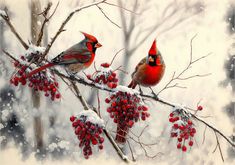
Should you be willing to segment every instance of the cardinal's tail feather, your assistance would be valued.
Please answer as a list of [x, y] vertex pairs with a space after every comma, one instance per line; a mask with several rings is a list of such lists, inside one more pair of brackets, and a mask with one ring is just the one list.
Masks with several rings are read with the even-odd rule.
[[26, 78], [30, 77], [35, 74], [43, 70], [45, 70], [45, 69], [53, 66], [57, 64], [55, 63], [49, 63], [47, 64], [42, 66], [34, 70], [26, 75]]
[[132, 80], [130, 84], [129, 83], [128, 88], [130, 88], [135, 89], [135, 88], [137, 84], [138, 83], [136, 83]]

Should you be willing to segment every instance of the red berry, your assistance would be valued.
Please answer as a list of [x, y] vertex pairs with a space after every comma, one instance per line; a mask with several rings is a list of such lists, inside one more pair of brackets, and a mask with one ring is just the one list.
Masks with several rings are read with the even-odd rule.
[[203, 108], [202, 106], [198, 106], [198, 110], [200, 111], [204, 109]]
[[142, 108], [140, 105], [138, 108], [139, 112]]
[[57, 90], [58, 89], [54, 88], [51, 90], [55, 93]]
[[77, 125], [76, 121], [75, 123], [74, 121], [72, 124], [73, 127], [76, 127]]
[[108, 68], [110, 65], [111, 64], [106, 63], [105, 62], [104, 67]]
[[151, 115], [148, 113], [146, 113], [146, 117], [149, 117]]
[[44, 82], [44, 85], [48, 86], [46, 85], [48, 85], [48, 81], [46, 79]]
[[18, 77], [14, 77], [14, 81], [18, 81], [20, 79]]
[[27, 77], [25, 74], [21, 76], [24, 78], [25, 80]]
[[113, 76], [111, 74], [108, 78], [109, 81], [112, 81], [113, 80]]
[[180, 135], [181, 138], [184, 138], [184, 134], [182, 132]]
[[169, 119], [170, 122], [174, 122], [174, 119], [172, 118]]
[[98, 128], [98, 132], [101, 134], [103, 131], [101, 128]]
[[143, 116], [140, 118], [144, 121], [146, 119], [145, 116]]
[[190, 119], [188, 122], [189, 125], [192, 125], [192, 121]]
[[58, 86], [58, 82], [54, 82], [54, 84], [57, 88]]
[[113, 83], [113, 88], [116, 88], [117, 87], [117, 83]]
[[114, 82], [118, 82], [118, 78], [114, 78]]
[[194, 137], [194, 133], [192, 132], [190, 132], [190, 136], [193, 137]]
[[45, 96], [48, 97], [50, 95], [47, 93], [45, 93]]
[[16, 86], [18, 86], [18, 81], [15, 81], [14, 84]]
[[95, 145], [99, 142], [97, 140], [93, 140], [92, 143], [94, 145]]
[[195, 133], [196, 133], [196, 129], [194, 128], [192, 128], [192, 132]]
[[182, 142], [182, 138], [178, 138], [178, 141], [181, 142]]
[[172, 113], [170, 113], [170, 117], [173, 117], [175, 115]]
[[26, 67], [24, 64], [21, 68], [22, 72], [23, 71], [27, 68]]
[[24, 56], [21, 56], [21, 59], [24, 60]]
[[109, 103], [110, 101], [107, 97], [105, 100], [106, 103]]
[[89, 157], [87, 156], [85, 156], [85, 159], [89, 159]]
[[128, 124], [130, 126], [131, 126], [135, 123], [133, 121], [129, 121]]
[[189, 144], [189, 146], [193, 146], [193, 141], [190, 141]]
[[14, 83], [13, 79], [10, 79], [10, 83], [13, 84]]
[[99, 133], [95, 133], [95, 137], [97, 138], [101, 137], [99, 135]]
[[108, 80], [106, 79], [104, 79], [103, 82], [103, 84], [107, 84]]
[[187, 133], [184, 138], [187, 140], [189, 137]]
[[57, 93], [56, 96], [57, 100], [58, 99], [61, 97], [60, 93]]
[[16, 66], [17, 68], [18, 63], [16, 60], [14, 63], [15, 68]]
[[117, 105], [116, 102], [112, 102], [112, 106], [115, 107]]
[[116, 73], [114, 72], [112, 72], [112, 76], [115, 77], [116, 77]]
[[179, 117], [178, 116], [174, 118], [174, 121], [178, 121], [179, 119]]
[[143, 106], [143, 111], [147, 111], [149, 109], [145, 106]]
[[187, 147], [185, 146], [184, 147], [183, 145], [182, 150], [184, 153], [187, 149]]
[[102, 150], [103, 149], [103, 145], [99, 145], [99, 149]]
[[26, 85], [26, 81], [24, 79], [22, 82], [22, 85]]
[[177, 146], [178, 149], [181, 149], [181, 145], [180, 142]]
[[72, 122], [76, 119], [74, 116], [71, 116], [70, 119], [71, 123]]
[[185, 128], [182, 124], [179, 128], [180, 130], [184, 130]]
[[111, 88], [113, 88], [113, 83], [111, 81], [109, 84], [108, 82], [108, 87]]
[[103, 143], [104, 142], [104, 138], [102, 137], [100, 137], [99, 142], [99, 143]]
[[174, 129], [178, 129], [178, 124], [174, 124], [173, 128], [174, 126]]

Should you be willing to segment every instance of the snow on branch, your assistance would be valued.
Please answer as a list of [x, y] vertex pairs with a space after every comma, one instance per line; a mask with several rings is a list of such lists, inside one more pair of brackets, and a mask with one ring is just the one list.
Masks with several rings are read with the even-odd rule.
[[[87, 80], [80, 78], [72, 78], [61, 73], [56, 70], [53, 70], [54, 73], [64, 78], [69, 80], [74, 81], [81, 84], [94, 88], [109, 92], [116, 92], [118, 88], [117, 86], [117, 89], [112, 89], [105, 86], [103, 86], [99, 84], [97, 84], [88, 80]], [[233, 147], [235, 147], [234, 141], [233, 143], [224, 133], [223, 133], [214, 126], [213, 126], [202, 119], [196, 115], [195, 115], [190, 112], [189, 112], [192, 116], [194, 118], [200, 122], [204, 124], [214, 131], [220, 135]], [[170, 102], [160, 98], [155, 94], [149, 93], [151, 94], [141, 93], [140, 92], [140, 96], [151, 99], [162, 104], [169, 106], [173, 108], [178, 106], [177, 104], [173, 103]]]
[[[56, 73], [60, 73], [58, 71], [54, 70], [54, 73], [57, 74], [69, 87], [70, 85], [63, 79], [65, 78], [72, 84], [73, 88], [75, 94], [82, 104], [85, 110], [88, 111], [92, 109], [97, 115], [96, 115], [99, 119], [98, 114], [98, 112], [96, 108], [92, 106], [91, 105], [91, 109], [89, 106], [86, 101], [81, 94], [79, 89], [76, 84], [73, 78], [71, 79], [70, 77], [64, 76], [62, 75], [64, 74], [58, 74]], [[109, 132], [105, 127], [104, 129], [103, 129], [106, 136], [109, 140], [111, 144], [112, 144], [114, 148], [123, 161], [128, 162], [129, 162], [129, 161], [126, 156], [122, 151], [114, 140], [110, 133]], [[71, 87], [70, 89], [72, 90]], [[89, 113], [91, 112], [86, 112]], [[102, 120], [101, 118], [100, 121]]]

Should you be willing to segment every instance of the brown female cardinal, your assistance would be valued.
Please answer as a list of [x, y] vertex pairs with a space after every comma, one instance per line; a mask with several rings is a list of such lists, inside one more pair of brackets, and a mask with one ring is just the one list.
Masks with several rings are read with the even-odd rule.
[[97, 39], [93, 36], [84, 32], [80, 32], [85, 36], [85, 39], [59, 54], [59, 55], [52, 59], [51, 62], [34, 70], [25, 76], [29, 77], [47, 68], [57, 65], [65, 66], [66, 72], [67, 70], [69, 74], [73, 75], [80, 71], [89, 67], [92, 63], [95, 57], [95, 55], [96, 49], [102, 46], [100, 43], [98, 43]]
[[[149, 87], [154, 86], [159, 83], [162, 78], [164, 74], [165, 69], [165, 65], [160, 52], [159, 51], [156, 46], [156, 40], [154, 40], [154, 41], [151, 48], [150, 49], [147, 57], [143, 58], [138, 64], [135, 69], [135, 70], [132, 74], [132, 80], [128, 87], [134, 89], [136, 86], [138, 84], [142, 86]], [[115, 140], [119, 143], [124, 144], [126, 141], [126, 136], [128, 133], [129, 128], [127, 125], [123, 124], [122, 125], [118, 124], [117, 128], [117, 132]]]

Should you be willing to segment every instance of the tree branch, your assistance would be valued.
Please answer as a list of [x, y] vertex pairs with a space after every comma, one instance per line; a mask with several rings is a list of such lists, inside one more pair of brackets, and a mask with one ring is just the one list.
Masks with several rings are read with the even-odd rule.
[[64, 28], [66, 24], [67, 24], [74, 14], [84, 9], [88, 8], [92, 6], [97, 6], [97, 5], [105, 2], [107, 0], [104, 0], [90, 4], [84, 6], [76, 9], [71, 12], [70, 13], [67, 17], [62, 23], [59, 29], [51, 40], [51, 41], [47, 46], [44, 53], [42, 55], [40, 61], [39, 59], [39, 63], [42, 62], [42, 61], [48, 53], [51, 47], [59, 35], [64, 31], [65, 31]]
[[[75, 91], [77, 98], [79, 99], [83, 106], [85, 110], [91, 109], [89, 107], [89, 106], [86, 101], [81, 94], [80, 91], [77, 86], [73, 78], [72, 80], [70, 77], [64, 76], [60, 74], [59, 73], [59, 77], [63, 78], [61, 79], [65, 78], [70, 81], [71, 85], [72, 83], [73, 88]], [[112, 145], [113, 145], [114, 149], [116, 150], [118, 154], [124, 162], [128, 163], [129, 162], [127, 158], [116, 143], [113, 138], [110, 134], [108, 130], [105, 128], [104, 127], [104, 132], [107, 137]], [[98, 114], [98, 112], [96, 108], [92, 106], [92, 110]], [[58, 75], [58, 71], [57, 72], [53, 72]]]
[[28, 46], [23, 40], [17, 32], [12, 24], [10, 20], [10, 18], [7, 12], [7, 9], [5, 9], [5, 11], [6, 15], [4, 15], [0, 14], [2, 18], [3, 18], [10, 28], [10, 29], [12, 32], [20, 42], [25, 49], [26, 49], [30, 48]]

